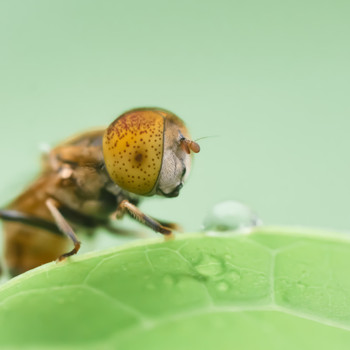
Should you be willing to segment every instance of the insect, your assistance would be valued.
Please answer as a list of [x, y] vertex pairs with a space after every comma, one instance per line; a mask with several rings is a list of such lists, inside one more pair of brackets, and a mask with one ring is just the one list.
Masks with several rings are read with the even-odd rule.
[[[6, 264], [11, 275], [16, 275], [55, 259], [62, 260], [77, 253], [81, 244], [75, 231], [83, 228], [92, 232], [99, 227], [103, 227], [113, 232], [120, 232], [117, 228], [111, 225], [112, 218], [120, 219], [123, 215], [127, 214], [157, 232], [170, 237], [175, 224], [158, 221], [141, 212], [137, 205], [142, 197], [157, 195], [168, 197], [177, 197], [191, 169], [191, 152], [198, 153], [200, 149], [199, 145], [191, 140], [186, 127], [181, 119], [169, 111], [159, 108], [138, 108], [126, 112], [120, 116], [107, 128], [82, 133], [56, 146], [45, 157], [40, 175], [24, 192], [5, 208], [0, 211], [0, 218], [4, 220], [4, 255]], [[74, 248], [68, 251], [69, 240], [73, 243]]]

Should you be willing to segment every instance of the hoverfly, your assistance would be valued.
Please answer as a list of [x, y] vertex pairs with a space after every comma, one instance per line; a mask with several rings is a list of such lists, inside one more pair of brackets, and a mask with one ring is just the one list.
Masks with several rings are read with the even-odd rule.
[[[158, 221], [141, 212], [137, 206], [141, 197], [156, 195], [167, 197], [177, 197], [189, 173], [191, 165], [191, 152], [198, 153], [201, 149], [196, 142], [192, 141], [182, 120], [171, 112], [160, 108], [139, 108], [128, 111], [120, 116], [107, 128], [82, 133], [55, 147], [45, 157], [40, 175], [24, 192], [5, 208], [0, 211], [0, 218], [4, 220], [4, 255], [6, 264], [11, 275], [16, 275], [55, 259], [62, 260], [77, 253], [81, 244], [74, 231], [84, 228], [93, 231], [100, 226], [112, 231], [118, 231], [111, 223], [111, 218], [119, 219], [126, 213], [143, 224], [169, 238], [177, 225]], [[66, 251], [69, 240], [74, 244], [73, 249]]]

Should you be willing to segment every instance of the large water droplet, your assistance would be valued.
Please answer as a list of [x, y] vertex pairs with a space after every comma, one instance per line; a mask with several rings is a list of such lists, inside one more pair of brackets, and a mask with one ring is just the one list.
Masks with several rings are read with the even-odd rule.
[[244, 204], [233, 200], [228, 200], [216, 204], [208, 213], [204, 220], [203, 226], [205, 231], [217, 231], [221, 232], [228, 231], [242, 231], [249, 230], [253, 227], [262, 224], [261, 220], [258, 217], [254, 211]]

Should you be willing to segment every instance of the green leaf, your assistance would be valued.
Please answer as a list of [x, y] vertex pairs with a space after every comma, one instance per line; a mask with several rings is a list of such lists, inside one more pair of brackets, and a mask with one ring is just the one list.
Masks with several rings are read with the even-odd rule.
[[2, 286], [0, 290], [0, 348], [23, 349], [199, 349], [330, 349], [350, 349], [350, 241], [346, 235], [272, 228], [261, 228], [250, 234], [182, 235], [173, 241], [149, 240], [102, 252], [82, 255], [64, 263], [52, 263], [24, 274]]

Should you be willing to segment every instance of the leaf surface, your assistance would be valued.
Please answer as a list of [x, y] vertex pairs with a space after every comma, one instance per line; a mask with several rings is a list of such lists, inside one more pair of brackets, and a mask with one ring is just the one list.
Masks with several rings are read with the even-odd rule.
[[350, 349], [350, 241], [346, 235], [265, 227], [250, 234], [184, 235], [173, 241], [149, 240], [97, 253], [82, 255], [61, 264], [51, 263], [15, 278], [0, 288], [0, 348], [23, 349], [188, 349], [285, 349]]

